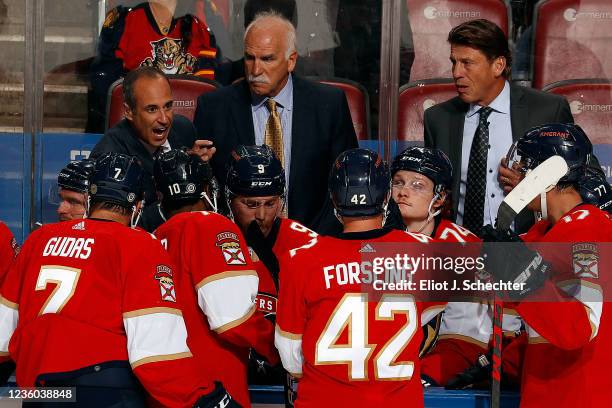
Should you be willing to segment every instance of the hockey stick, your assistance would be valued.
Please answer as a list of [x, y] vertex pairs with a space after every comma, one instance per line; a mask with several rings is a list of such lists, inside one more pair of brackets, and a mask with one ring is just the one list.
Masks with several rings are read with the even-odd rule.
[[[527, 174], [523, 180], [505, 197], [498, 210], [495, 228], [500, 230], [509, 228], [517, 214], [521, 212], [533, 199], [556, 184], [568, 172], [568, 165], [561, 156], [552, 156]], [[494, 293], [493, 312], [493, 343], [491, 395], [490, 408], [499, 408], [500, 404], [501, 360], [503, 331], [502, 327], [503, 321], [503, 300]]]

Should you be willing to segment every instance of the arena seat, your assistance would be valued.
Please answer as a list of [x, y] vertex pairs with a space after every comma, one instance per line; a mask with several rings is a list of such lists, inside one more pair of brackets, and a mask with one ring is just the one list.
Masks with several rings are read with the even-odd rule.
[[448, 34], [451, 29], [459, 24], [474, 19], [485, 18], [499, 25], [507, 36], [510, 31], [509, 6], [502, 0], [406, 0], [409, 20], [413, 38], [415, 58], [411, 69], [410, 78], [412, 82], [425, 79], [451, 77], [451, 65], [449, 60], [450, 46], [447, 41]]
[[[217, 82], [191, 75], [167, 75], [171, 85], [174, 101], [174, 105], [173, 109], [174, 113], [182, 115], [192, 120], [194, 115], [197, 103], [197, 99], [201, 94], [213, 91], [221, 86]], [[123, 79], [119, 79], [112, 84], [109, 89], [107, 101], [106, 118], [106, 129], [110, 128], [123, 119], [124, 108], [123, 105]]]
[[398, 115], [397, 140], [410, 141], [423, 141], [423, 118], [424, 110], [436, 104], [447, 100], [457, 95], [456, 89], [452, 79], [444, 78], [411, 82], [401, 87], [398, 102]]
[[370, 110], [369, 103], [369, 97], [366, 89], [358, 83], [347, 79], [339, 78], [308, 77], [308, 79], [329, 85], [341, 89], [346, 95], [353, 124], [358, 140], [370, 140], [369, 117]]
[[534, 88], [541, 89], [548, 84], [572, 78], [612, 78], [612, 53], [610, 53], [610, 44], [612, 40], [612, 2], [608, 0], [542, 0], [536, 6], [534, 14], [534, 34], [532, 51], [532, 84]]
[[584, 129], [593, 144], [612, 144], [612, 136], [610, 132], [612, 128], [612, 81], [608, 79], [579, 79], [575, 80], [567, 80], [553, 83], [544, 88], [545, 91], [564, 96], [568, 100], [575, 122]]

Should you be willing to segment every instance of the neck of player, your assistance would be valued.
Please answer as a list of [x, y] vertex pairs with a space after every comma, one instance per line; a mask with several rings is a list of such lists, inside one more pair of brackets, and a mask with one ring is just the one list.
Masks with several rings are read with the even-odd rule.
[[92, 210], [88, 217], [89, 218], [98, 219], [117, 222], [121, 224], [126, 226], [130, 226], [131, 215], [123, 215], [118, 213], [111, 210], [103, 209], [99, 209], [95, 210]]
[[556, 188], [547, 193], [548, 220], [553, 224], [555, 223], [568, 212], [578, 205], [583, 201], [579, 193], [573, 188], [571, 187], [560, 190]]
[[371, 217], [342, 217], [344, 227], [343, 230], [344, 233], [359, 232], [363, 232], [382, 228], [382, 215]]
[[435, 224], [435, 218], [431, 218], [428, 222], [428, 218], [418, 220], [403, 218], [404, 223], [407, 227], [407, 231], [415, 233], [419, 233], [423, 234], [427, 236], [432, 236], [434, 230]]

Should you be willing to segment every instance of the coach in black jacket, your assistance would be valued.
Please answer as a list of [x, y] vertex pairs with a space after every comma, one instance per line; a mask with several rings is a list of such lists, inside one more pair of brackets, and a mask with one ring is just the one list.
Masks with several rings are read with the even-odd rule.
[[[226, 176], [226, 164], [232, 151], [236, 146], [262, 144], [256, 141], [256, 133], [265, 133], [266, 118], [260, 123], [264, 128], [254, 129], [254, 112], [263, 101], [272, 98], [281, 105], [283, 96], [288, 94], [286, 89], [292, 89], [291, 124], [291, 135], [283, 134], [283, 143], [286, 149], [290, 141], [290, 164], [288, 169], [288, 216], [320, 232], [327, 232], [333, 217], [327, 191], [327, 182], [329, 171], [336, 157], [343, 151], [357, 146], [357, 140], [345, 95], [341, 90], [307, 80], [291, 74], [298, 56], [294, 47], [285, 40], [289, 31], [294, 30], [290, 22], [280, 17], [256, 18], [248, 28], [245, 40], [245, 80], [199, 97], [194, 121], [199, 137], [213, 141], [217, 151], [211, 161], [214, 173], [223, 186]], [[266, 82], [258, 83], [253, 78], [265, 78]]]
[[144, 182], [145, 198], [145, 207], [140, 225], [148, 231], [152, 231], [163, 222], [157, 207], [157, 196], [153, 178], [153, 170], [154, 156], [171, 149], [185, 147], [193, 150], [206, 160], [209, 149], [202, 149], [197, 146], [208, 142], [197, 140], [195, 129], [192, 123], [186, 117], [172, 114], [172, 96], [169, 83], [162, 73], [150, 67], [142, 67], [129, 73], [126, 77], [123, 84], [126, 118], [108, 130], [94, 148], [91, 154], [91, 158], [96, 158], [107, 152], [120, 153], [138, 157], [147, 175]]

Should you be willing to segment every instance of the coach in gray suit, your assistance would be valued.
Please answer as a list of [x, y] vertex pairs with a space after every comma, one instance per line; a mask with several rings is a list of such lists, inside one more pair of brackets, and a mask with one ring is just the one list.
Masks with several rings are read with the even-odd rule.
[[[500, 27], [487, 20], [481, 19], [466, 22], [452, 29], [448, 37], [451, 48], [452, 70], [458, 96], [427, 109], [424, 115], [424, 137], [426, 146], [440, 148], [449, 156], [455, 170], [452, 191], [455, 222], [472, 228], [476, 234], [482, 225], [494, 224], [498, 208], [505, 195], [520, 179], [520, 174], [505, 167], [501, 161], [514, 141], [518, 140], [531, 127], [548, 123], [574, 123], [567, 101], [562, 97], [510, 84], [508, 80], [510, 75], [511, 57], [506, 37]], [[520, 232], [525, 231], [533, 222], [533, 216], [525, 211], [515, 219], [515, 229]], [[464, 215], [473, 217], [474, 211], [478, 214], [482, 213], [482, 218], [471, 222]], [[485, 168], [476, 169], [479, 159]]]

